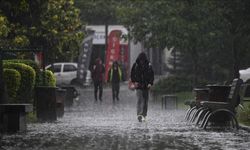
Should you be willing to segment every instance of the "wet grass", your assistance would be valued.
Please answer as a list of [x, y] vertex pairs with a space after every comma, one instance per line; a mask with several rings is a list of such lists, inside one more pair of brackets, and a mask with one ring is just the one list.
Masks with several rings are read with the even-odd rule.
[[33, 112], [29, 112], [27, 115], [27, 122], [30, 123], [36, 123], [38, 121], [36, 116], [36, 112], [34, 110]]
[[237, 117], [239, 121], [239, 123], [247, 126], [250, 126], [250, 102], [244, 102], [243, 106], [245, 107], [242, 109], [238, 109], [238, 112]]
[[[177, 105], [178, 109], [184, 109], [184, 110], [188, 109], [189, 106], [187, 106], [183, 103], [185, 103], [185, 101], [192, 100], [194, 99], [194, 96], [192, 92], [191, 91], [189, 92], [179, 92], [172, 95], [176, 95], [177, 97]], [[161, 100], [162, 95], [164, 95], [167, 93], [157, 93], [159, 94], [152, 95], [154, 100], [155, 101], [156, 101], [160, 102]]]
[[178, 102], [178, 108], [181, 109], [186, 109], [190, 106], [186, 106], [184, 103], [186, 102], [184, 101], [193, 100], [194, 98], [194, 96], [192, 92], [180, 92], [176, 93], [176, 94]]

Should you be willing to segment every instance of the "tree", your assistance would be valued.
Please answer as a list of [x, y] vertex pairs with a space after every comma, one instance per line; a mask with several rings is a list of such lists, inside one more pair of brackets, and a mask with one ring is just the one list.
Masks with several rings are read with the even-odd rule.
[[42, 37], [44, 40], [43, 42], [47, 43], [48, 50], [51, 51], [51, 55], [49, 56], [49, 60], [53, 61], [54, 59], [58, 61], [67, 61], [71, 60], [72, 62], [73, 57], [77, 55], [78, 53], [80, 43], [82, 38], [83, 38], [82, 25], [79, 15], [80, 11], [74, 7], [74, 1], [72, 0], [59, 0], [55, 1], [53, 0], [49, 0], [47, 11], [41, 16], [41, 26], [38, 30], [38, 38]]
[[5, 38], [6, 38], [8, 34], [10, 29], [9, 29], [8, 25], [8, 21], [6, 17], [4, 15], [0, 14], [0, 47], [4, 47], [3, 46], [6, 42], [5, 43]]
[[121, 0], [110, 0], [106, 1], [102, 0], [76, 0], [76, 2], [75, 6], [79, 8], [81, 11], [81, 18], [86, 24], [99, 25], [105, 25], [105, 49], [107, 49], [108, 41], [108, 25], [117, 23], [116, 7], [117, 7]]
[[[148, 0], [142, 1], [134, 1], [130, 0], [128, 4], [124, 6], [120, 6], [118, 10], [121, 20], [130, 30], [133, 37], [139, 41], [144, 41], [146, 47], [157, 47], [161, 49], [166, 46], [170, 47], [174, 47], [181, 53], [180, 64], [183, 68], [182, 73], [186, 72], [186, 76], [191, 76], [194, 86], [203, 80], [217, 81], [230, 80], [233, 76], [237, 77], [238, 71], [242, 64], [238, 64], [243, 61], [245, 66], [250, 64], [245, 55], [249, 50], [249, 44], [246, 42], [249, 38], [249, 25], [248, 21], [249, 15], [249, 5], [246, 0], [221, 1], [199, 0], [167, 0], [169, 1], [162, 0], [152, 1]], [[231, 66], [234, 66], [234, 71], [232, 71]]]
[[[1, 0], [0, 12], [6, 17], [9, 23], [9, 32], [6, 38], [7, 44], [4, 44], [5, 48], [22, 47], [41, 47], [48, 49], [49, 54], [49, 63], [55, 60], [60, 61], [64, 60], [69, 62], [72, 58], [77, 56], [79, 43], [80, 43], [83, 37], [82, 28], [82, 24], [79, 17], [80, 11], [74, 7], [74, 0], [22, 0], [18, 1], [12, 0], [9, 1]], [[67, 51], [67, 56], [64, 55]]]
[[102, 25], [105, 24], [116, 24], [117, 22], [116, 8], [120, 2], [122, 0], [111, 0], [107, 1], [101, 0], [76, 0], [75, 6], [79, 8], [81, 11], [81, 19], [88, 24]]
[[250, 46], [248, 40], [249, 42], [250, 20], [249, 22], [250, 16], [250, 5], [249, 1], [245, 0], [232, 0], [230, 1], [223, 0], [219, 1], [213, 1], [219, 11], [218, 12], [218, 16], [219, 14], [224, 23], [223, 42], [223, 48], [228, 49], [228, 51], [231, 51], [233, 60], [233, 69], [232, 67], [233, 73], [233, 77], [235, 78], [239, 77], [239, 70], [241, 67], [245, 67], [249, 65], [248, 57], [250, 52], [249, 47]]
[[150, 48], [151, 47], [162, 49], [166, 47], [175, 47], [179, 51], [184, 54], [183, 57], [190, 58], [185, 62], [192, 64], [187, 66], [191, 66], [187, 69], [188, 73], [193, 73], [193, 79], [195, 85], [197, 81], [199, 73], [199, 67], [201, 56], [206, 50], [202, 44], [206, 40], [210, 40], [211, 38], [209, 30], [203, 30], [208, 28], [207, 22], [211, 20], [207, 20], [208, 16], [209, 8], [204, 9], [203, 7], [206, 3], [202, 1], [195, 3], [188, 1], [181, 0], [177, 1], [171, 1], [173, 0], [166, 1], [162, 0], [154, 1], [147, 0], [149, 1], [131, 1], [131, 4], [126, 7], [121, 7], [119, 11], [121, 15], [122, 20], [130, 29], [132, 35], [136, 40], [140, 41], [144, 41], [146, 47]]

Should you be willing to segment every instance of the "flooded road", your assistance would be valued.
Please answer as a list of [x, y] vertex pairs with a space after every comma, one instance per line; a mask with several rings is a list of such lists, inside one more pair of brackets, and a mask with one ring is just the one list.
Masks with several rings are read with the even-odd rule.
[[160, 103], [156, 103], [151, 100], [149, 103], [148, 117], [146, 122], [138, 123], [136, 116], [136, 96], [135, 92], [127, 90], [127, 88], [124, 84], [121, 88], [120, 101], [113, 106], [111, 88], [104, 89], [103, 102], [94, 103], [93, 89], [80, 89], [81, 95], [78, 103], [69, 109], [67, 108], [63, 118], [58, 119], [56, 123], [42, 123], [28, 124], [28, 129], [27, 133], [21, 133], [13, 135], [3, 135], [0, 142], [0, 150], [59, 150], [63, 149], [76, 150], [121, 150], [132, 150], [145, 149], [150, 150], [167, 149], [223, 149], [227, 150], [240, 149], [249, 149], [250, 145], [250, 133], [244, 130], [206, 131], [192, 125], [188, 124], [184, 121], [185, 110], [162, 110]]

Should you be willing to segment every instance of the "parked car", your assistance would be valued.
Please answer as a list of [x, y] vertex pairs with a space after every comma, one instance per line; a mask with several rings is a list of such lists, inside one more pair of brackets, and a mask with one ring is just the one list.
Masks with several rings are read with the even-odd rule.
[[239, 71], [240, 75], [240, 78], [244, 81], [242, 82], [250, 81], [249, 78], [250, 80], [250, 68], [246, 68], [248, 69], [242, 70]]
[[[45, 67], [46, 69], [51, 70], [54, 74], [56, 78], [57, 85], [70, 84], [74, 84], [76, 83], [77, 73], [77, 63], [61, 62], [63, 63], [54, 63], [53, 66], [53, 68], [51, 64]], [[87, 71], [86, 82], [83, 84], [86, 86], [90, 85], [92, 81], [91, 77], [91, 73], [89, 70]]]

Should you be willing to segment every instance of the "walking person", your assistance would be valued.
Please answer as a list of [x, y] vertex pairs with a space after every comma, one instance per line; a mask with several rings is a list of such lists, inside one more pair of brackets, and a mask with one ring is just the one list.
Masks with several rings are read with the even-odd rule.
[[119, 66], [117, 61], [114, 61], [111, 68], [110, 69], [108, 73], [108, 82], [111, 82], [112, 87], [112, 91], [113, 101], [115, 104], [115, 98], [118, 102], [119, 100], [119, 95], [120, 85], [120, 81], [122, 81], [122, 72], [120, 67]]
[[102, 60], [99, 58], [97, 58], [95, 62], [95, 65], [93, 66], [92, 73], [92, 77], [94, 85], [94, 95], [96, 103], [97, 101], [97, 96], [99, 90], [99, 100], [102, 101], [103, 84], [104, 78], [105, 68], [103, 64], [102, 65]]
[[148, 104], [149, 90], [152, 85], [153, 85], [154, 77], [154, 72], [152, 66], [147, 58], [146, 54], [143, 52], [138, 55], [138, 56], [135, 63], [133, 65], [131, 71], [131, 81], [134, 85], [136, 90], [137, 98], [137, 117], [139, 121], [140, 122], [145, 121], [147, 114]]

